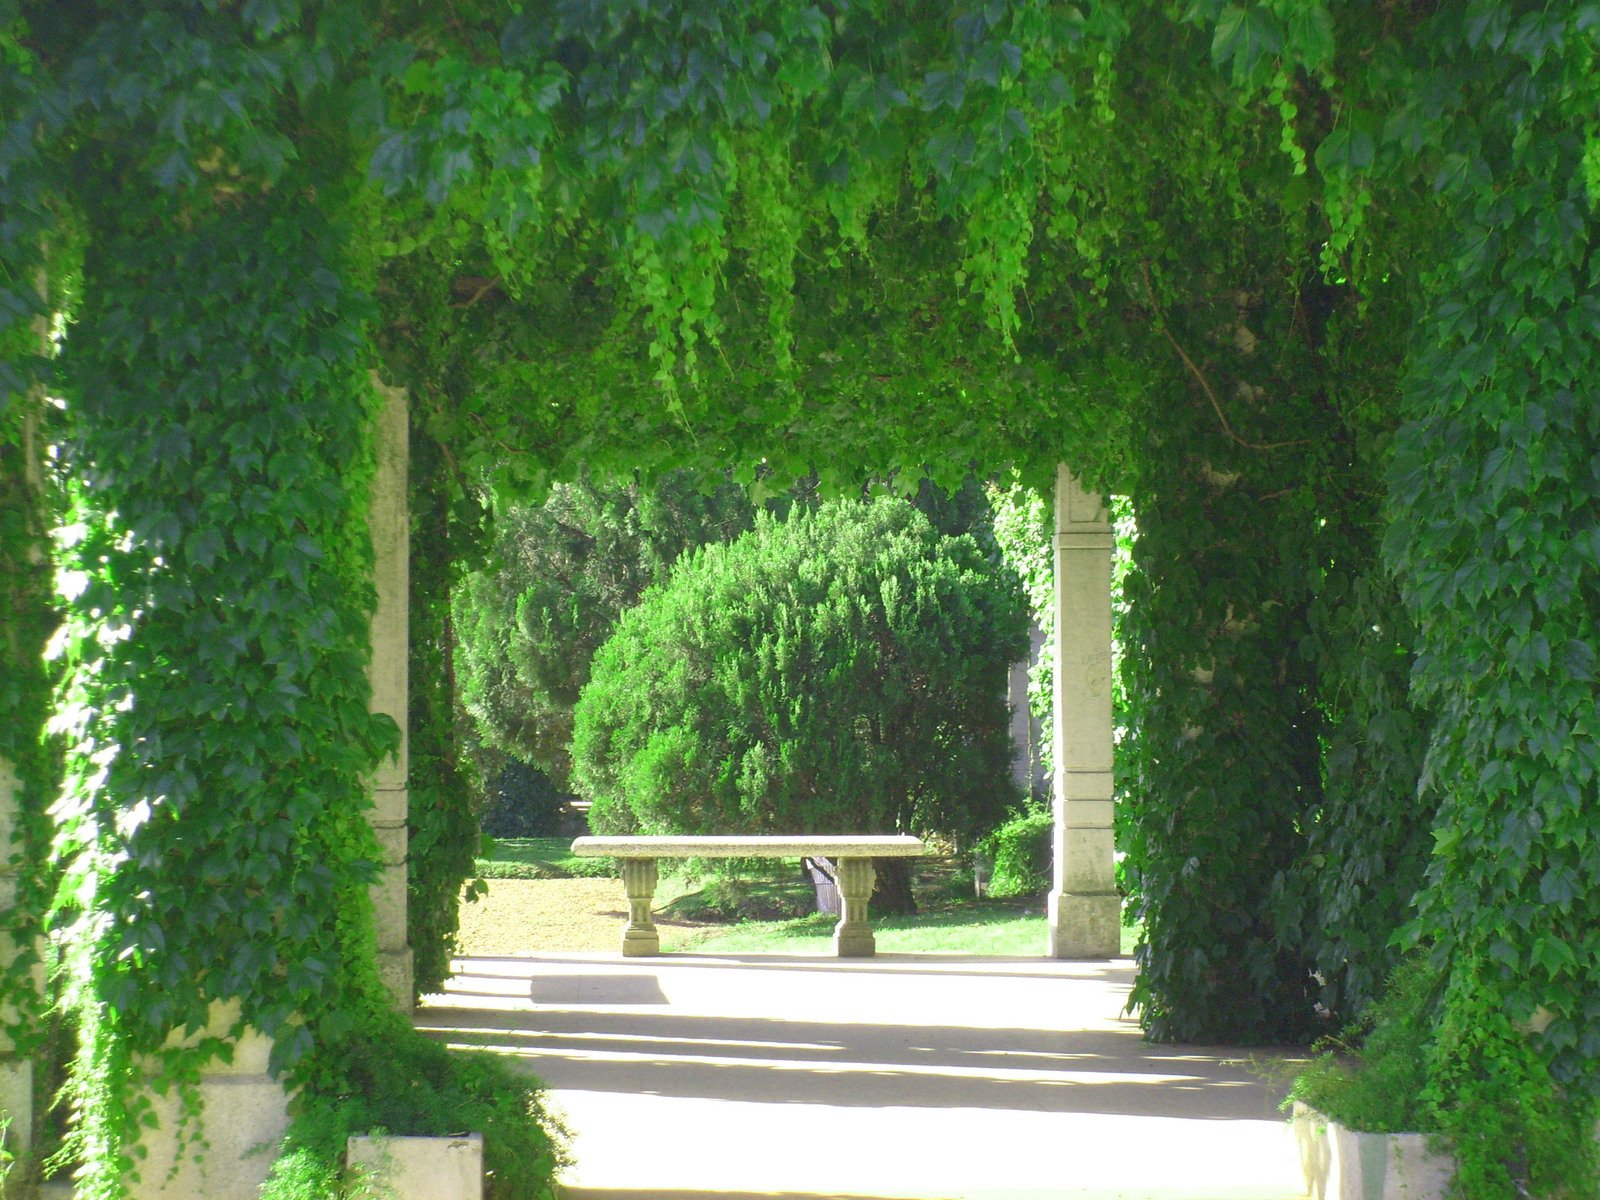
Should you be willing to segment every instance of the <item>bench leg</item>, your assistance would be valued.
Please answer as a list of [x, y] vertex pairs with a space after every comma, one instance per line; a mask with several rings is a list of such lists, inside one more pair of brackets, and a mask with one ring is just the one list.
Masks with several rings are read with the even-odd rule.
[[868, 903], [874, 886], [875, 876], [872, 858], [839, 858], [837, 866], [837, 881], [841, 899], [841, 918], [835, 929], [834, 942], [836, 955], [840, 957], [872, 957], [875, 953], [875, 941], [868, 919]]
[[652, 858], [627, 858], [620, 860], [621, 874], [629, 905], [629, 922], [623, 933], [622, 955], [626, 957], [659, 955], [659, 936], [652, 918], [653, 895], [658, 881], [657, 861]]

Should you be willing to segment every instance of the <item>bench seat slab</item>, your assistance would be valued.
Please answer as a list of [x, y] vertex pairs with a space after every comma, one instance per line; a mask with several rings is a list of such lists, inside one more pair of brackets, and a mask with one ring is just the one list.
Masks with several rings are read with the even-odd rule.
[[588, 836], [577, 838], [572, 844], [573, 855], [584, 857], [651, 858], [668, 857], [808, 857], [914, 857], [927, 852], [921, 839], [905, 835], [819, 836], [640, 836]]

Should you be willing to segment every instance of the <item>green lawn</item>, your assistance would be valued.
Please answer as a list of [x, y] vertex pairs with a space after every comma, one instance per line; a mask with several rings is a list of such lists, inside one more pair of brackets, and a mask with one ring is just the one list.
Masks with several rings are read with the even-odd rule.
[[[877, 950], [886, 953], [939, 953], [1007, 956], [1039, 956], [1047, 943], [1047, 925], [1041, 896], [1024, 902], [972, 900], [914, 916], [873, 919]], [[814, 915], [783, 921], [746, 921], [724, 930], [662, 929], [663, 949], [710, 953], [769, 952], [824, 955], [830, 953], [834, 917]], [[1130, 955], [1137, 936], [1137, 929], [1123, 928], [1121, 953]]]
[[[659, 913], [715, 924], [709, 929], [662, 927], [663, 949], [722, 953], [769, 952], [823, 955], [830, 953], [834, 918], [808, 912], [814, 897], [794, 864], [771, 859], [737, 863], [738, 871], [718, 871], [709, 864], [665, 863], [655, 902]], [[873, 926], [880, 952], [1032, 956], [1042, 953], [1047, 937], [1043, 895], [990, 900], [972, 898], [970, 878], [954, 860], [929, 859], [918, 865], [916, 889], [923, 912], [911, 917], [874, 917]], [[576, 858], [566, 838], [495, 838], [489, 855], [476, 861], [479, 876], [490, 879], [525, 879], [614, 876], [617, 870], [612, 858]], [[1124, 926], [1121, 952], [1130, 955], [1139, 931]]]
[[522, 879], [615, 876], [616, 868], [611, 858], [580, 858], [571, 853], [571, 838], [511, 838], [491, 839], [490, 853], [475, 860], [475, 868], [479, 877], [487, 879]]

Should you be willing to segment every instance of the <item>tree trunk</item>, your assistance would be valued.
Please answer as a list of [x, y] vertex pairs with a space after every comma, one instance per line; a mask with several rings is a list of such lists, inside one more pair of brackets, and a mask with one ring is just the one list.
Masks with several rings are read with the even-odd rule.
[[875, 858], [874, 862], [875, 884], [868, 911], [875, 916], [888, 915], [914, 915], [917, 911], [911, 884], [911, 858]]

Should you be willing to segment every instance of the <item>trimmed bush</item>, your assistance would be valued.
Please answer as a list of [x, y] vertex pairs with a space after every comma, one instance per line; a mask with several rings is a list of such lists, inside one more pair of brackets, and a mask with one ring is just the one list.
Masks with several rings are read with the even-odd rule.
[[647, 593], [598, 653], [575, 716], [574, 775], [580, 791], [592, 799], [591, 823], [597, 832], [716, 833], [935, 832], [966, 840], [994, 825], [1020, 799], [1010, 773], [1011, 747], [1004, 690], [1006, 666], [1025, 651], [1025, 611], [1018, 584], [989, 561], [970, 537], [942, 537], [905, 501], [884, 499], [874, 503], [838, 502], [781, 521], [760, 515], [753, 531], [731, 543], [703, 548], [679, 563], [666, 584]]
[[1035, 807], [1014, 815], [982, 841], [981, 850], [992, 859], [992, 871], [986, 893], [993, 897], [1030, 895], [1048, 890], [1052, 877], [1052, 844], [1053, 818], [1051, 809]]

